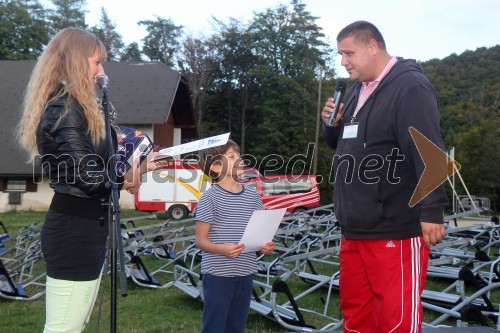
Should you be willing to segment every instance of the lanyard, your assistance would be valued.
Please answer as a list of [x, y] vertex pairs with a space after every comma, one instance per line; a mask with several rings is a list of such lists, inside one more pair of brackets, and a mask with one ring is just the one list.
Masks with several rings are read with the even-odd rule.
[[352, 116], [351, 117], [350, 121], [352, 124], [355, 120], [357, 115], [361, 109], [362, 109], [366, 102], [371, 96], [370, 94], [365, 100], [358, 104]]
[[[363, 100], [357, 103], [357, 105], [353, 114], [351, 117], [350, 122], [352, 123], [355, 121], [356, 117], [359, 112], [363, 107], [368, 100], [372, 97], [373, 93], [373, 92], [369, 95]], [[364, 89], [364, 86], [362, 86], [359, 93], [360, 97]]]
[[359, 106], [357, 106], [350, 120], [351, 124], [354, 123], [354, 119], [355, 120], [357, 115], [362, 107], [363, 107], [364, 103], [364, 101], [361, 105], [360, 103]]

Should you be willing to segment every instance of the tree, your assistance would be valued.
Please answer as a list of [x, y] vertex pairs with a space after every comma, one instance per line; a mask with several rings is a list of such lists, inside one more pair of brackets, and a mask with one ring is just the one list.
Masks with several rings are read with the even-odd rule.
[[176, 26], [171, 19], [165, 19], [160, 17], [156, 17], [156, 20], [147, 20], [139, 21], [138, 24], [146, 27], [148, 34], [143, 40], [143, 53], [152, 61], [161, 61], [168, 65], [173, 66], [175, 63], [175, 57], [179, 44], [179, 39], [182, 33], [182, 26]]
[[[260, 97], [266, 101], [262, 109], [262, 114], [275, 120], [266, 124], [266, 120], [261, 123], [260, 127], [269, 126], [264, 132], [271, 136], [278, 135], [289, 136], [288, 130], [293, 132], [294, 139], [286, 138], [281, 152], [287, 156], [291, 156], [299, 149], [303, 151], [307, 146], [307, 142], [314, 142], [314, 132], [307, 129], [316, 127], [317, 106], [317, 89], [318, 85], [315, 70], [320, 65], [333, 67], [332, 50], [323, 40], [322, 30], [315, 22], [317, 18], [311, 15], [300, 1], [294, 0], [291, 7], [282, 4], [273, 9], [255, 13], [248, 30], [252, 37], [252, 45], [255, 53], [261, 57], [260, 82], [267, 95], [268, 90], [281, 91], [280, 95], [272, 93], [266, 97]], [[269, 98], [277, 99], [281, 95], [290, 97], [294, 101], [286, 106], [279, 100], [270, 101]], [[281, 119], [280, 132], [285, 129], [285, 133], [272, 134], [272, 126], [276, 126], [277, 119]], [[282, 91], [284, 85], [290, 91]], [[268, 138], [267, 142], [275, 140], [275, 138]], [[279, 84], [275, 88], [271, 88], [274, 84]]]
[[101, 7], [101, 13], [100, 20], [98, 25], [91, 28], [90, 31], [98, 38], [102, 41], [106, 48], [107, 52], [107, 60], [119, 60], [122, 48], [125, 46], [122, 40], [122, 36], [117, 32], [115, 26], [111, 21], [105, 9]]
[[38, 0], [26, 0], [22, 1], [14, 0], [2, 0], [0, 3], [0, 59], [5, 60], [36, 60], [42, 52], [44, 47], [48, 42], [49, 38], [47, 24], [45, 21], [46, 16], [46, 12], [40, 4]]
[[[469, 191], [474, 195], [487, 197], [491, 200], [493, 209], [500, 210], [500, 185], [498, 167], [500, 160], [499, 149], [500, 139], [500, 92], [498, 59], [500, 59], [500, 44], [491, 48], [479, 48], [474, 51], [466, 51], [459, 55], [453, 54], [441, 60], [435, 59], [421, 64], [430, 81], [434, 86], [438, 95], [441, 114], [441, 129], [446, 147], [456, 147], [456, 160], [462, 165], [460, 172]], [[458, 188], [459, 194], [465, 193], [463, 189]]]
[[87, 29], [87, 26], [85, 22], [85, 16], [86, 10], [84, 10], [86, 4], [86, 0], [51, 0], [56, 9], [51, 10], [51, 13], [49, 17], [51, 23], [50, 28], [51, 35], [55, 35], [58, 31], [68, 27], [75, 27], [83, 29]]
[[[246, 116], [253, 110], [252, 95], [252, 91], [256, 84], [253, 76], [258, 65], [259, 57], [252, 52], [252, 42], [244, 24], [235, 19], [230, 19], [228, 24], [218, 20], [214, 20], [218, 26], [218, 31], [213, 40], [216, 51], [216, 57], [215, 61], [218, 65], [217, 76], [214, 78], [216, 87], [224, 99], [225, 105], [227, 124], [227, 130], [232, 132], [235, 125], [239, 127], [236, 136], [239, 134], [240, 149], [244, 154], [246, 147], [246, 140], [247, 130], [256, 116], [255, 112], [251, 118]], [[234, 118], [235, 124], [232, 123]]]
[[120, 59], [122, 61], [142, 61], [142, 54], [139, 48], [139, 46], [137, 42], [132, 42], [124, 49]]
[[471, 128], [465, 132], [459, 133], [455, 137], [457, 156], [457, 160], [462, 166], [460, 171], [471, 194], [475, 195], [488, 197], [492, 204], [492, 209], [497, 212], [500, 208], [500, 168], [498, 167], [500, 162], [500, 151], [499, 147], [500, 139], [500, 118], [496, 118]]
[[[269, 154], [279, 154], [284, 161], [298, 154], [303, 154], [307, 152], [309, 142], [314, 142], [315, 132], [305, 130], [316, 126], [318, 81], [315, 74], [315, 70], [319, 64], [330, 65], [332, 51], [323, 40], [320, 27], [316, 25], [315, 20], [297, 0], [291, 9], [284, 5], [255, 14], [251, 21], [244, 23], [231, 18], [227, 23], [215, 19], [217, 32], [212, 36], [215, 63], [217, 67], [212, 69], [213, 86], [207, 95], [203, 126], [208, 135], [230, 130], [233, 138], [239, 143], [244, 153], [249, 153], [263, 160]], [[323, 162], [320, 166], [327, 177], [330, 170]], [[326, 82], [325, 87], [332, 86]]]
[[325, 37], [320, 28], [315, 22], [317, 18], [311, 15], [299, 0], [292, 1], [293, 8], [291, 11], [284, 3], [273, 9], [268, 9], [264, 12], [256, 13], [248, 31], [253, 34], [255, 53], [263, 57], [275, 73], [296, 78], [300, 80], [311, 80], [314, 76], [314, 70], [320, 63], [324, 68], [333, 63], [331, 58], [332, 50], [322, 39]]
[[182, 50], [179, 56], [178, 66], [181, 70], [182, 75], [186, 77], [191, 91], [193, 104], [196, 116], [197, 125], [199, 133], [203, 136], [204, 129], [203, 127], [204, 123], [203, 114], [206, 109], [210, 95], [209, 94], [213, 86], [214, 79], [213, 74], [217, 70], [218, 65], [215, 60], [216, 56], [216, 51], [214, 38], [207, 38], [203, 39], [187, 36], [182, 45]]
[[290, 77], [281, 75], [273, 75], [268, 73], [261, 81], [258, 99], [263, 102], [258, 105], [259, 112], [262, 116], [258, 125], [258, 136], [260, 139], [259, 145], [253, 145], [251, 150], [260, 160], [270, 154], [277, 154], [281, 156], [286, 160], [299, 153], [305, 153], [308, 141], [314, 142], [312, 135], [310, 140], [304, 134], [302, 130], [303, 122], [301, 107], [302, 103], [309, 98], [297, 81]]

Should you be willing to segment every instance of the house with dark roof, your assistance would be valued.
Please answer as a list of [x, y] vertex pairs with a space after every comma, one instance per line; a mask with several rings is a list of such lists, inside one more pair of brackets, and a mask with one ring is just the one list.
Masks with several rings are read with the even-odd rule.
[[[191, 95], [187, 82], [180, 73], [161, 63], [131, 62], [106, 62], [104, 67], [109, 80], [109, 99], [118, 113], [116, 123], [145, 132], [153, 140], [154, 144], [164, 148], [195, 140], [198, 135], [192, 105]], [[43, 210], [48, 209], [53, 193], [43, 176], [40, 166], [29, 163], [27, 154], [15, 140], [15, 129], [20, 119], [23, 96], [32, 70], [36, 62], [31, 61], [0, 61], [0, 137], [3, 141], [0, 145], [0, 211], [15, 209], [24, 209]], [[123, 208], [134, 208], [133, 196], [122, 190], [120, 202]]]

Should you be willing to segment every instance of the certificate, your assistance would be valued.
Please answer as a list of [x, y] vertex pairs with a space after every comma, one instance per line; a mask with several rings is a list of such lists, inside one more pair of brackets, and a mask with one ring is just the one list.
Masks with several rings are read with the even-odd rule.
[[155, 161], [168, 158], [172, 158], [174, 156], [192, 152], [201, 150], [225, 144], [229, 140], [230, 133], [227, 133], [218, 135], [199, 140], [194, 141], [179, 145], [167, 148], [161, 149], [158, 155], [153, 158], [152, 161]]
[[286, 207], [282, 209], [270, 210], [258, 210], [254, 212], [249, 221], [242, 237], [239, 243], [244, 243], [245, 247], [242, 252], [242, 253], [258, 251], [260, 247], [273, 240], [273, 239], [286, 211]]

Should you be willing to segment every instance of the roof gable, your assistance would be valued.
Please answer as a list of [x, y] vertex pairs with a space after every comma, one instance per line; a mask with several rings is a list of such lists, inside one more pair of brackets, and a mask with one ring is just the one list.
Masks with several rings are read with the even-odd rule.
[[[126, 124], [162, 124], [166, 122], [172, 109], [179, 109], [175, 105], [182, 106], [181, 112], [190, 122], [195, 123], [189, 93], [178, 94], [178, 87], [183, 92], [190, 89], [181, 80], [181, 74], [162, 63], [126, 62], [106, 62], [104, 66], [106, 73], [109, 78], [109, 97], [118, 114], [117, 123]], [[23, 96], [31, 73], [35, 65], [36, 61], [14, 61], [0, 60], [0, 135], [4, 143], [0, 145], [0, 175], [32, 175], [34, 166], [27, 164], [28, 156], [14, 140], [14, 131], [20, 119]]]

